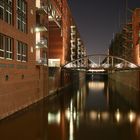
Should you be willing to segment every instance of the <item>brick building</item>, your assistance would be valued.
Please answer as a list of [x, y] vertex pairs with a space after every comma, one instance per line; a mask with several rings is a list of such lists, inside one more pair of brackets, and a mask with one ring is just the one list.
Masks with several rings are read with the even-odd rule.
[[132, 18], [133, 32], [133, 39], [134, 53], [134, 63], [138, 64], [139, 66], [140, 64], [140, 8], [136, 8], [133, 13]]
[[135, 63], [136, 64], [140, 65], [140, 34], [140, 8], [136, 8], [133, 12], [130, 20], [132, 21], [128, 23], [123, 26], [121, 33], [117, 33], [115, 37], [112, 41], [110, 45], [109, 51], [110, 49], [110, 54], [119, 56], [125, 59]]
[[[60, 85], [61, 71], [61, 65], [63, 65], [71, 60], [71, 26], [73, 26], [72, 17], [67, 1], [68, 0], [37, 0], [33, 1], [29, 0], [0, 0], [0, 84], [0, 117], [2, 118], [11, 114], [19, 110], [40, 100], [48, 95], [48, 91], [55, 88], [60, 88], [61, 84]], [[49, 69], [53, 70], [50, 68], [57, 67], [57, 73], [55, 70], [54, 78], [50, 77]], [[64, 81], [70, 82], [69, 80], [70, 74], [64, 74], [63, 78], [65, 79]], [[53, 84], [53, 87], [47, 87]]]

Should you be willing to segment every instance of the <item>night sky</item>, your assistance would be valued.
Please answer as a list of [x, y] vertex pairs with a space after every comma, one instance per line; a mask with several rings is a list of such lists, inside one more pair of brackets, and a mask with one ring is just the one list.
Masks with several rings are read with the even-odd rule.
[[116, 32], [119, 32], [124, 23], [126, 23], [126, 6], [127, 8], [127, 16], [128, 18], [131, 14], [130, 9], [140, 8], [140, 0], [127, 0], [127, 7], [126, 4], [126, 0], [68, 0], [70, 8], [71, 8], [72, 14], [77, 25], [82, 39], [85, 45], [88, 54], [99, 53], [107, 53], [108, 48], [111, 40]]

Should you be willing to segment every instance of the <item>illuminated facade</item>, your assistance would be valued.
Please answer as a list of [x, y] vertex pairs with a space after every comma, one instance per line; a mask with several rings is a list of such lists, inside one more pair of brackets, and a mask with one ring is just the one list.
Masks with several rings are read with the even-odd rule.
[[132, 18], [133, 32], [133, 39], [134, 53], [134, 62], [139, 65], [140, 65], [140, 8], [136, 8], [133, 13]]
[[125, 59], [135, 63], [136, 64], [140, 65], [140, 34], [140, 8], [136, 8], [133, 12], [131, 20], [132, 21], [128, 23], [123, 26], [121, 33], [117, 33], [113, 40], [112, 41], [109, 48], [110, 52], [109, 53], [113, 55], [119, 56]]
[[[11, 114], [19, 110], [40, 100], [48, 95], [49, 91], [48, 84], [52, 83], [49, 78], [49, 67], [55, 67], [59, 68], [58, 75], [55, 76], [58, 78], [53, 81], [56, 83], [60, 83], [61, 72], [60, 71], [61, 66], [70, 61], [70, 52], [71, 48], [70, 43], [70, 36], [71, 20], [72, 18], [70, 10], [66, 0], [37, 0], [33, 1], [29, 0], [4, 0], [0, 2], [0, 78], [0, 90], [1, 88], [0, 97], [0, 114], [2, 118]], [[61, 85], [56, 84], [57, 88], [60, 88]], [[69, 82], [68, 76], [67, 81]]]
[[[70, 44], [71, 50], [70, 55], [71, 57], [70, 61], [74, 61], [73, 62], [73, 66], [85, 66], [86, 64], [86, 60], [84, 59], [80, 59], [80, 58], [84, 57], [85, 55], [86, 57], [86, 50], [83, 43], [82, 39], [81, 39], [78, 31], [76, 25], [72, 24], [74, 25], [71, 25], [71, 41], [70, 39], [71, 46]], [[76, 60], [77, 58], [78, 60], [79, 58], [79, 60], [75, 62], [74, 60]]]

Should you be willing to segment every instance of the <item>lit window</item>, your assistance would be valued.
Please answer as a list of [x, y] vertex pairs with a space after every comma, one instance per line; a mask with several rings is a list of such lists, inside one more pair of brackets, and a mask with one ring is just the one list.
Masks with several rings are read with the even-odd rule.
[[17, 27], [20, 31], [25, 32], [27, 31], [27, 5], [25, 1], [26, 0], [17, 0]]
[[2, 58], [5, 59], [3, 58], [9, 59], [13, 59], [13, 39], [7, 36], [0, 34], [0, 58]]
[[17, 41], [17, 60], [19, 61], [26, 62], [27, 60], [27, 44], [23, 43], [19, 41]]
[[13, 18], [12, 20], [13, 16], [12, 18], [13, 13], [12, 12], [12, 5], [13, 1], [11, 0], [7, 0], [3, 1], [5, 0], [0, 0], [0, 19], [4, 20], [5, 21], [10, 24], [14, 23], [12, 22]]

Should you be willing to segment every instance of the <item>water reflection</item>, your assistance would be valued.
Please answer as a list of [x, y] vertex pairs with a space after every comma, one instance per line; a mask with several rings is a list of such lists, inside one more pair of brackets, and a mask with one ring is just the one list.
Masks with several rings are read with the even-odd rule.
[[104, 89], [105, 85], [106, 84], [102, 81], [90, 81], [88, 84], [89, 91], [90, 90], [99, 91]]
[[55, 123], [59, 125], [60, 123], [61, 116], [60, 115], [60, 111], [56, 113], [53, 113], [49, 112], [48, 115], [48, 124], [52, 124]]
[[[101, 140], [105, 139], [110, 140], [125, 140], [123, 139], [132, 140], [136, 140], [140, 139], [140, 115], [138, 109], [140, 107], [136, 107], [136, 102], [133, 106], [133, 103], [130, 104], [130, 99], [127, 100], [123, 98], [122, 93], [117, 88], [106, 81], [101, 81], [89, 81], [86, 83], [80, 83], [79, 89], [68, 90], [63, 93], [59, 96], [50, 99], [39, 104], [34, 106], [34, 107], [3, 121], [1, 121], [0, 126], [0, 138], [3, 140], [50, 140], [83, 140], [88, 139]], [[126, 91], [121, 91], [122, 92]]]

